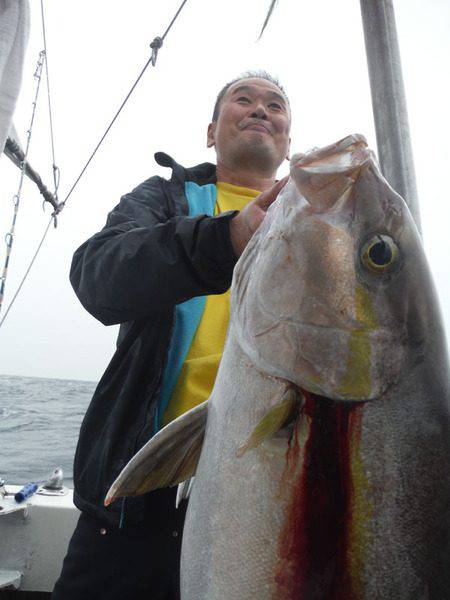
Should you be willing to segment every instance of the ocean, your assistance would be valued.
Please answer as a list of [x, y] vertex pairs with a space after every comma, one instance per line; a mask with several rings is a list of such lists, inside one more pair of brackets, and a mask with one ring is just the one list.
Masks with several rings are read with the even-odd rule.
[[78, 437], [80, 425], [96, 386], [95, 382], [0, 375], [0, 477], [4, 478], [7, 484], [23, 484], [30, 481], [45, 480], [56, 467], [62, 467], [64, 474], [64, 486], [73, 487], [73, 458]]

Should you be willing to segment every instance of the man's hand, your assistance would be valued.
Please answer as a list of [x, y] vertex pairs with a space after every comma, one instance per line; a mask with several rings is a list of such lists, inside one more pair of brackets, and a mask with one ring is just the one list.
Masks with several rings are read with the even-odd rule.
[[289, 176], [286, 176], [271, 187], [263, 192], [253, 200], [234, 218], [230, 222], [230, 234], [232, 246], [236, 256], [240, 256], [251, 238], [262, 222], [269, 207], [274, 201], [288, 180]]

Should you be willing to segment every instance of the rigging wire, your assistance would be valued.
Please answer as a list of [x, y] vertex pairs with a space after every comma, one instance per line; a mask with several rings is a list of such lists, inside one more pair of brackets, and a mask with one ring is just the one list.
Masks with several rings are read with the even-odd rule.
[[103, 142], [120, 113], [143, 75], [148, 66], [152, 62], [153, 52], [152, 55], [143, 68], [128, 94], [127, 95], [98, 143], [70, 189], [65, 198], [61, 203], [61, 210], [65, 206], [67, 201], [71, 195], [83, 175]]
[[[50, 225], [56, 216], [63, 208], [107, 135], [134, 90], [148, 67], [150, 63], [155, 66], [159, 49], [162, 47], [165, 38], [174, 24], [185, 4], [188, 0], [183, 0], [176, 12], [170, 23], [161, 37], [157, 36], [151, 43], [152, 53], [150, 57], [144, 66], [109, 125], [72, 186], [63, 201], [58, 204], [58, 210], [53, 213], [30, 263], [12, 299], [9, 304], [3, 317], [0, 322], [0, 327], [2, 326], [24, 283], [35, 261], [50, 228]], [[50, 118], [52, 142], [53, 164], [54, 168], [55, 196], [57, 190], [55, 170], [55, 164], [53, 138], [51, 111], [50, 113]], [[44, 49], [45, 47], [45, 30], [43, 5], [41, 0], [42, 25], [44, 38]], [[3, 298], [4, 281], [2, 277], [2, 286], [0, 289], [0, 311]], [[47, 84], [49, 91], [48, 72], [46, 68]], [[41, 53], [46, 59], [46, 49]], [[50, 112], [50, 94], [48, 94], [49, 110]], [[22, 173], [21, 182], [23, 178], [23, 169]], [[9, 254], [6, 260], [9, 261]]]
[[19, 293], [32, 267], [43, 244], [54, 218], [52, 215], [46, 228], [39, 244], [21, 281], [17, 288], [15, 293], [8, 306], [5, 313], [0, 321], [0, 327], [1, 327], [7, 316]]
[[271, 0], [271, 3], [263, 25], [261, 31], [259, 35], [258, 40], [260, 40], [268, 24], [273, 12], [278, 0]]
[[34, 75], [37, 80], [35, 95], [32, 105], [32, 113], [29, 127], [27, 131], [27, 141], [24, 159], [21, 164], [21, 172], [18, 189], [17, 193], [13, 197], [14, 210], [12, 222], [10, 230], [5, 236], [6, 250], [6, 255], [2, 275], [0, 278], [0, 312], [2, 307], [10, 257], [11, 255], [16, 225], [20, 203], [21, 194], [25, 173], [26, 164], [30, 143], [36, 110], [37, 102], [41, 83], [43, 66], [45, 61], [45, 53], [41, 50]]
[[53, 165], [54, 194], [55, 201], [58, 202], [58, 198], [57, 194], [60, 178], [60, 171], [56, 164], [53, 125], [50, 90], [47, 47], [44, 9], [43, 0], [41, 0], [41, 16], [43, 40], [45, 56], [46, 57], [45, 64], [46, 80], [48, 104], [49, 119], [50, 131]]
[[178, 9], [172, 20], [164, 33], [161, 37], [162, 42], [163, 41], [170, 30], [172, 26], [175, 22], [179, 15], [179, 14], [186, 3], [187, 1], [188, 0], [184, 0]]
[[155, 66], [158, 52], [160, 48], [161, 48], [165, 38], [175, 22], [187, 0], [183, 0], [176, 13], [164, 33], [161, 37], [156, 36], [150, 45], [152, 49], [152, 54], [142, 69], [133, 85], [120, 106], [89, 158], [61, 204], [61, 210], [65, 205], [93, 158], [109, 132], [111, 128], [121, 112], [149, 65]]

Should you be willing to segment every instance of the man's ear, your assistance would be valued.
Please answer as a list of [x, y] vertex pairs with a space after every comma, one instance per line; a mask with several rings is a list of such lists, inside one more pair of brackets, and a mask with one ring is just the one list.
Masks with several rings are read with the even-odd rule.
[[216, 122], [213, 122], [208, 125], [207, 134], [207, 147], [209, 148], [214, 146], [215, 144], [215, 130]]
[[290, 161], [290, 152], [291, 142], [291, 138], [289, 138], [288, 147], [287, 151], [286, 160]]

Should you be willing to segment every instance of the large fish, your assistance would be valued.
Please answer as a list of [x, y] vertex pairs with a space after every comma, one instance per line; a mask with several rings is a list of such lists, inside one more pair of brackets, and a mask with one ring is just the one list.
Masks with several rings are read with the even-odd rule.
[[233, 281], [230, 328], [211, 399], [166, 426], [135, 456], [110, 489], [107, 500], [181, 482], [195, 473], [183, 537], [181, 578], [182, 600], [444, 600], [450, 598], [450, 404], [448, 360], [436, 296], [418, 232], [405, 202], [387, 185], [363, 137], [355, 134], [325, 148], [292, 158], [291, 177], [236, 265]]

